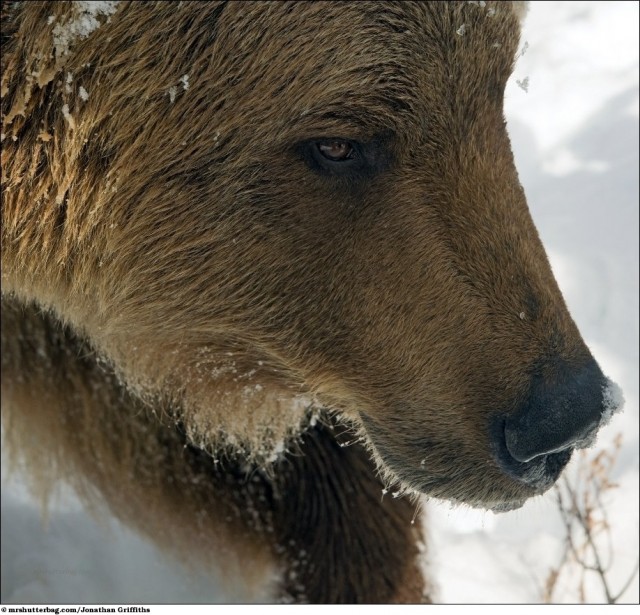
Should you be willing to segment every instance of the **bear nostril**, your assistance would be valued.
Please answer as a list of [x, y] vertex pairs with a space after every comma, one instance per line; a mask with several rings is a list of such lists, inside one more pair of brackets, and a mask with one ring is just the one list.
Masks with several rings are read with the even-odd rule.
[[506, 425], [504, 434], [505, 438], [506, 447], [510, 455], [519, 462], [528, 462], [538, 457], [563, 451], [572, 447], [574, 442], [574, 438], [570, 438], [565, 442], [552, 444], [549, 440], [545, 441], [530, 434], [520, 434], [519, 430]]
[[527, 462], [541, 456], [559, 452], [577, 446], [583, 446], [592, 439], [601, 421], [605, 407], [603, 393], [607, 381], [594, 360], [591, 357], [587, 363], [576, 369], [564, 362], [558, 361], [545, 372], [544, 376], [537, 374], [533, 377], [530, 392], [524, 404], [512, 415], [506, 419], [504, 430], [505, 445], [510, 455], [519, 462]]

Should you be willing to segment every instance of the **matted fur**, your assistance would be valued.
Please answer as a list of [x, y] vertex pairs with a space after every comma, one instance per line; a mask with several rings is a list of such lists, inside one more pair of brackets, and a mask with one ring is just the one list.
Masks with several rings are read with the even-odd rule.
[[[281, 569], [280, 597], [314, 601], [416, 601], [424, 598], [414, 506], [404, 498], [383, 497], [377, 471], [400, 488], [486, 507], [519, 504], [538, 491], [506, 475], [495, 461], [486, 431], [491, 418], [519, 407], [529, 390], [531, 372], [552, 356], [576, 366], [590, 356], [564, 304], [532, 221], [513, 163], [502, 112], [502, 95], [517, 50], [524, 3], [486, 2], [379, 3], [123, 2], [92, 6], [82, 2], [23, 3], [3, 11], [2, 150], [3, 418], [10, 450], [17, 458], [38, 445], [39, 456], [25, 461], [44, 487], [53, 476], [65, 476], [86, 496], [98, 494], [118, 516], [195, 562], [223, 549]], [[304, 157], [305, 142], [329, 137], [371, 144], [381, 154], [366, 177], [319, 174]]]

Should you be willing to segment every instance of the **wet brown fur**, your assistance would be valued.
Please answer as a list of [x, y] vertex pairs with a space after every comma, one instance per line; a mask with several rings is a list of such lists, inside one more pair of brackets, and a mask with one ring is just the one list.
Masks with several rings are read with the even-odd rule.
[[[276, 561], [282, 572], [279, 596], [316, 602], [419, 601], [424, 592], [419, 563], [420, 533], [411, 522], [415, 507], [405, 499], [384, 498], [367, 446], [385, 478], [401, 487], [480, 506], [524, 500], [535, 492], [503, 475], [491, 457], [486, 432], [491, 415], [516, 407], [526, 394], [531, 368], [554, 356], [578, 362], [588, 353], [565, 307], [530, 216], [513, 162], [502, 113], [502, 95], [519, 41], [519, 16], [509, 3], [184, 3], [124, 2], [88, 37], [54, 51], [53, 28], [75, 18], [69, 2], [43, 2], [3, 11], [2, 396], [6, 436], [14, 456], [38, 449], [29, 469], [45, 485], [52, 476], [65, 475], [87, 498], [98, 493], [114, 512], [159, 542], [192, 558], [232, 549], [240, 562], [238, 574]], [[300, 154], [300, 143], [327, 136], [376, 144], [381, 161], [366, 178], [315, 174]], [[328, 408], [360, 430], [365, 442], [341, 447], [350, 436], [322, 408]]]

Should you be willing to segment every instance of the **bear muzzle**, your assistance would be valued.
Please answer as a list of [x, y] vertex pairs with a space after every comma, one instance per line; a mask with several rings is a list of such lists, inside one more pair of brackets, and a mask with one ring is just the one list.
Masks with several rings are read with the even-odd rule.
[[512, 414], [494, 419], [490, 428], [494, 456], [501, 470], [514, 479], [540, 492], [544, 491], [554, 483], [575, 449], [586, 448], [592, 445], [600, 428], [607, 423], [613, 413], [622, 407], [623, 399], [618, 387], [604, 376], [594, 359], [590, 358], [577, 368], [559, 359], [550, 369], [537, 370], [532, 379], [530, 390], [523, 404]]

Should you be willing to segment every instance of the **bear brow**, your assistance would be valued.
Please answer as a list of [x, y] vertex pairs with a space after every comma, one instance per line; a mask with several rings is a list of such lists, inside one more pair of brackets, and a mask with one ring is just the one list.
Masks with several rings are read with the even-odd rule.
[[403, 101], [380, 97], [373, 97], [369, 95], [360, 102], [346, 104], [338, 109], [333, 102], [330, 108], [321, 104], [316, 105], [304, 111], [300, 119], [305, 120], [312, 119], [314, 123], [325, 124], [329, 127], [354, 127], [368, 132], [395, 131], [399, 120], [399, 115], [411, 109], [410, 105]]

